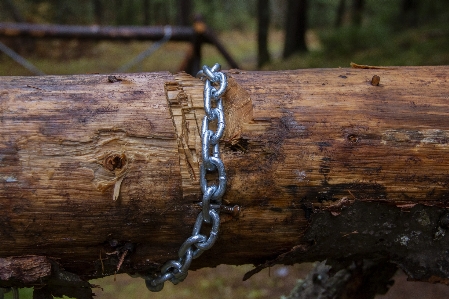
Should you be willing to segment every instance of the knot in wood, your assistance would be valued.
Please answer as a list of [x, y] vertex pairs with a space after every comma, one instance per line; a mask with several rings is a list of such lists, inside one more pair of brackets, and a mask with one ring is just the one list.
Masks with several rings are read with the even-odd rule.
[[375, 86], [379, 86], [380, 82], [380, 76], [376, 75], [374, 75], [371, 80], [371, 85]]
[[103, 162], [105, 168], [111, 171], [123, 168], [126, 164], [127, 160], [125, 155], [123, 154], [110, 154], [105, 158], [104, 163]]
[[359, 139], [359, 137], [358, 136], [354, 134], [351, 134], [347, 136], [347, 140], [351, 143], [358, 143]]

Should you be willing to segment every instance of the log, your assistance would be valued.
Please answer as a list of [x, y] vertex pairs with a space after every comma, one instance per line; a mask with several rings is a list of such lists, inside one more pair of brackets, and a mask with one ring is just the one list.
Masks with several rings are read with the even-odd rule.
[[[192, 269], [227, 264], [253, 264], [258, 265], [246, 278], [263, 268], [278, 263], [288, 264], [319, 260], [349, 261], [382, 257], [398, 265], [414, 280], [448, 283], [449, 215], [447, 211], [449, 195], [449, 66], [351, 69], [317, 69], [271, 72], [228, 71], [229, 87], [224, 97], [227, 126], [220, 148], [228, 176], [227, 189], [223, 199], [227, 205], [239, 205], [240, 213], [236, 215], [222, 213], [220, 235], [215, 246], [193, 262]], [[176, 258], [179, 247], [190, 234], [200, 207], [199, 166], [201, 149], [200, 126], [203, 115], [202, 82], [184, 73], [174, 74], [161, 72], [141, 74], [22, 77], [3, 77], [0, 81], [0, 200], [1, 238], [0, 257], [9, 259], [38, 256], [85, 280], [121, 272], [140, 274], [155, 272], [166, 260]], [[0, 287], [33, 285], [15, 276], [14, 282], [2, 281]], [[132, 248], [125, 257], [123, 248]]]

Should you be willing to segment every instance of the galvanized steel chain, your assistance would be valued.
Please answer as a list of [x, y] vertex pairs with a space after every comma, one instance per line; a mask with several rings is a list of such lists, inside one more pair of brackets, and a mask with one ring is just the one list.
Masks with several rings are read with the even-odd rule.
[[[161, 269], [161, 273], [156, 276], [145, 278], [146, 286], [150, 291], [157, 292], [162, 290], [165, 282], [169, 280], [175, 285], [184, 280], [187, 276], [191, 262], [198, 257], [206, 250], [210, 249], [214, 244], [218, 235], [220, 222], [219, 211], [222, 197], [225, 191], [227, 179], [224, 164], [220, 157], [219, 141], [223, 135], [225, 127], [225, 122], [223, 109], [222, 96], [226, 90], [227, 86], [227, 79], [225, 74], [220, 71], [220, 65], [216, 64], [211, 68], [204, 66], [202, 71], [198, 72], [197, 77], [204, 81], [204, 105], [205, 115], [203, 119], [201, 132], [202, 144], [202, 162], [200, 166], [200, 183], [203, 195], [201, 204], [202, 210], [198, 215], [191, 235], [181, 246], [178, 252], [178, 259], [169, 261], [164, 264]], [[209, 183], [205, 177], [208, 172], [217, 174], [218, 178], [218, 184], [215, 182]], [[203, 223], [210, 224], [211, 228], [209, 236], [201, 234], [201, 230]], [[216, 123], [216, 129], [214, 132], [210, 127], [212, 123]]]

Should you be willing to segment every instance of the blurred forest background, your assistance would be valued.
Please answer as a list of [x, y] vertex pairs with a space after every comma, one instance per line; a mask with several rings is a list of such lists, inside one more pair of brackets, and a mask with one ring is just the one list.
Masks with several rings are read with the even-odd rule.
[[[60, 24], [113, 26], [128, 25], [139, 26], [192, 25], [196, 16], [201, 15], [205, 23], [211, 28], [242, 69], [253, 70], [257, 69], [270, 70], [322, 67], [349, 67], [350, 62], [371, 65], [440, 65], [449, 64], [449, 0], [426, 1], [412, 0], [234, 0], [77, 0], [0, 0], [0, 22], [23, 22], [41, 24]], [[168, 284], [160, 294], [149, 294], [142, 279], [132, 279], [125, 275], [97, 280], [92, 283], [101, 285], [103, 289], [96, 289], [99, 298], [276, 298], [289, 293], [297, 279], [305, 277], [312, 264], [291, 267], [279, 266], [265, 270], [246, 282], [241, 281], [244, 273], [250, 270], [252, 266], [221, 266], [215, 269], [204, 269], [192, 272], [183, 284], [176, 286]], [[114, 72], [154, 43], [147, 41], [105, 41], [66, 39], [15, 39], [0, 37], [0, 41], [24, 57], [46, 74], [78, 74]], [[131, 72], [169, 71], [174, 72], [178, 71], [191, 45], [187, 42], [168, 42], [136, 67], [132, 68]], [[377, 298], [442, 298], [449, 296], [449, 287], [422, 283], [405, 282], [405, 274], [397, 273], [395, 286], [387, 295]], [[6, 55], [0, 51], [0, 75], [32, 75], [30, 71], [20, 66]], [[212, 45], [203, 45], [203, 64], [221, 63], [225, 69], [229, 67], [219, 52]], [[32, 298], [31, 289], [23, 289], [20, 298]]]
[[[449, 0], [430, 1], [408, 0], [250, 0], [246, 1], [232, 0], [126, 0], [0, 0], [0, 22], [17, 22], [92, 25], [182, 25], [191, 26], [195, 16], [201, 15], [207, 25], [215, 31], [218, 37], [242, 69], [260, 69], [269, 70], [317, 67], [347, 67], [351, 61], [361, 64], [378, 65], [441, 65], [449, 63]], [[18, 52], [47, 74], [106, 73], [115, 71], [149, 46], [152, 42], [126, 42], [46, 39], [25, 43], [19, 43], [0, 37], [3, 42]], [[174, 72], [178, 71], [190, 46], [187, 42], [169, 42], [131, 71], [151, 71], [166, 70]], [[0, 75], [25, 75], [31, 74], [0, 52]], [[211, 64], [217, 61], [228, 67], [222, 57], [214, 47], [207, 45], [203, 47], [203, 63]]]

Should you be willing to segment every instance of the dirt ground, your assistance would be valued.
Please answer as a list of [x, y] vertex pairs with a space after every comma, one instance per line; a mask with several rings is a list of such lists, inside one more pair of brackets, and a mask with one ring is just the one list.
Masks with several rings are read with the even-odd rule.
[[422, 282], [407, 281], [407, 277], [405, 273], [400, 270], [394, 276], [395, 283], [386, 295], [380, 295], [376, 296], [376, 299], [416, 299], [436, 299], [449, 298], [449, 286], [441, 284], [433, 284]]
[[[94, 290], [97, 299], [154, 298], [213, 298], [217, 299], [226, 298], [245, 298], [252, 299], [279, 298], [283, 295], [288, 295], [296, 283], [298, 279], [304, 278], [314, 265], [311, 263], [291, 266], [278, 265], [257, 274], [247, 281], [242, 281], [243, 274], [252, 269], [252, 265], [236, 266], [229, 266], [223, 265], [216, 268], [207, 268], [196, 271], [190, 271], [189, 275], [184, 282], [176, 286], [166, 282], [164, 289], [159, 293], [152, 293], [147, 290], [143, 279], [130, 277], [124, 274], [117, 276], [115, 282], [113, 276], [91, 281], [91, 283], [100, 285], [102, 289], [98, 288]], [[375, 299], [428, 299], [449, 298], [449, 286], [419, 282], [410, 282], [402, 271], [398, 271], [394, 277], [395, 283], [386, 295], [378, 295]]]

